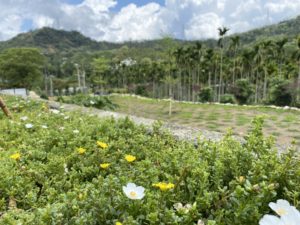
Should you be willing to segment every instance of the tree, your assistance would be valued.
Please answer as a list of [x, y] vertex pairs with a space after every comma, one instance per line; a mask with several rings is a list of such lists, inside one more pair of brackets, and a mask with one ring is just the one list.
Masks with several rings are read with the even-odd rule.
[[3, 86], [10, 87], [31, 89], [40, 85], [42, 81], [42, 72], [43, 66], [45, 61], [43, 56], [38, 49], [32, 48], [14, 48], [4, 51], [0, 56], [0, 81]]
[[218, 28], [219, 34], [218, 46], [220, 47], [221, 52], [220, 56], [221, 54], [220, 67], [220, 73], [219, 88], [219, 92], [218, 101], [220, 101], [221, 91], [222, 91], [223, 79], [223, 51], [224, 45], [223, 41], [224, 37], [229, 30], [228, 28], [224, 27], [222, 28]]
[[230, 38], [231, 42], [230, 47], [228, 48], [233, 49], [233, 53], [234, 51], [233, 56], [234, 60], [233, 71], [233, 85], [235, 84], [236, 72], [236, 56], [238, 48], [240, 44], [240, 38], [239, 36], [235, 36]]

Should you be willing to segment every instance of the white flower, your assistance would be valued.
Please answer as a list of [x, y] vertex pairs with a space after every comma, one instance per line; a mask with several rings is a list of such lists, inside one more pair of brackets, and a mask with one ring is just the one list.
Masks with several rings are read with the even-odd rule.
[[197, 223], [197, 225], [205, 225], [205, 224], [200, 218]]
[[75, 134], [78, 134], [79, 132], [79, 130], [73, 130], [74, 135]]
[[136, 186], [136, 184], [132, 183], [128, 183], [127, 186], [123, 186], [123, 191], [127, 197], [133, 200], [139, 200], [143, 198], [145, 194], [144, 193], [145, 190], [144, 187], [140, 186]]
[[90, 103], [92, 105], [96, 104], [95, 103], [95, 102], [91, 100]]
[[54, 114], [59, 114], [60, 112], [60, 111], [55, 109], [51, 109], [50, 112]]
[[20, 118], [22, 121], [25, 121], [29, 118], [26, 116], [24, 116]]
[[64, 164], [64, 172], [67, 173], [69, 172], [67, 165], [68, 164]]
[[64, 119], [66, 120], [70, 118], [69, 116], [65, 116]]
[[287, 214], [291, 211], [293, 207], [289, 204], [289, 202], [285, 200], [280, 199], [275, 203], [271, 202], [270, 204], [269, 202], [269, 207], [274, 211], [280, 216], [286, 215]]
[[35, 125], [28, 123], [30, 124], [26, 124], [25, 127], [28, 129], [34, 128], [32, 127]]
[[49, 128], [45, 125], [40, 126], [44, 129], [45, 129]]
[[290, 205], [286, 200], [282, 200], [280, 199], [275, 203], [272, 202], [268, 205], [280, 216], [280, 218], [276, 216], [270, 215], [266, 215], [259, 221], [259, 225], [299, 225], [300, 223], [300, 213], [295, 207]]
[[281, 220], [281, 219], [275, 216], [271, 215], [266, 215], [259, 221], [259, 225], [284, 225]]
[[290, 210], [288, 214], [282, 216], [281, 219], [284, 225], [299, 225], [300, 223], [300, 213], [296, 208], [292, 206], [292, 209]]
[[66, 128], [62, 127], [59, 127], [59, 130], [64, 130]]

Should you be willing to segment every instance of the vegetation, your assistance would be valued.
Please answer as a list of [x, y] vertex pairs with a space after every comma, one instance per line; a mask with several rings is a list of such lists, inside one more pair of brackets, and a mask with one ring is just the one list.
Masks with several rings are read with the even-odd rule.
[[75, 104], [87, 107], [92, 107], [100, 109], [108, 110], [112, 110], [116, 109], [117, 105], [112, 102], [108, 97], [98, 96], [91, 96], [80, 94], [78, 95], [66, 97], [58, 97], [58, 99], [57, 100], [63, 103]]
[[[249, 133], [244, 144], [234, 141], [229, 132], [222, 142], [200, 141], [197, 146], [191, 143], [177, 140], [160, 129], [159, 123], [155, 125], [150, 133], [145, 127], [135, 125], [127, 119], [121, 120], [108, 119], [100, 121], [95, 117], [50, 110], [43, 104], [29, 101], [6, 98], [9, 108], [14, 109], [14, 121], [10, 121], [0, 114], [0, 159], [1, 163], [0, 174], [0, 205], [1, 211], [0, 224], [22, 224], [26, 225], [61, 224], [115, 224], [119, 222], [125, 225], [140, 224], [183, 224], [192, 225], [201, 220], [206, 224], [225, 224], [248, 225], [257, 224], [264, 214], [269, 213], [268, 202], [284, 199], [299, 208], [300, 181], [299, 177], [300, 173], [299, 158], [292, 149], [280, 155], [272, 147], [273, 140], [262, 135], [263, 120], [257, 117], [253, 122], [253, 128]], [[129, 182], [144, 187], [145, 191], [128, 193]]]
[[256, 115], [263, 115], [265, 120], [264, 133], [271, 136], [274, 136], [280, 146], [288, 146], [291, 142], [296, 141], [297, 146], [300, 146], [300, 112], [292, 110], [268, 108], [262, 106], [258, 107], [250, 106], [236, 106], [212, 104], [195, 104], [189, 103], [173, 102], [172, 107], [172, 116], [169, 115], [169, 101], [162, 101], [154, 99], [150, 99], [127, 96], [114, 95], [109, 98], [119, 106], [115, 111], [127, 114], [147, 118], [164, 121], [164, 122], [182, 125], [199, 129], [199, 134], [203, 130], [225, 133], [227, 132], [228, 128], [232, 128], [234, 135], [239, 136], [245, 136], [250, 128], [251, 120], [253, 120]]
[[44, 58], [37, 49], [31, 48], [13, 48], [5, 51], [0, 54], [0, 88], [7, 87], [18, 87], [30, 89], [37, 86], [42, 80], [42, 71], [44, 63]]

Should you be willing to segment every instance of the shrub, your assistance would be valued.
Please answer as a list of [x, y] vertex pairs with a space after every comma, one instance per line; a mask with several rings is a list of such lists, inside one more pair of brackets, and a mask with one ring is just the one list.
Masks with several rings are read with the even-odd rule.
[[289, 81], [278, 79], [274, 79], [271, 84], [269, 99], [269, 103], [272, 104], [280, 106], [290, 106], [293, 100], [293, 95], [290, 88], [289, 87], [290, 84]]
[[198, 95], [198, 98], [200, 102], [212, 102], [213, 100], [213, 96], [214, 94], [212, 88], [208, 87], [204, 87], [206, 88], [201, 89]]
[[108, 97], [102, 96], [94, 96], [79, 94], [77, 95], [71, 96], [63, 98], [64, 97], [60, 97], [58, 100], [64, 103], [74, 104], [81, 105], [87, 107], [94, 107], [100, 109], [113, 110], [118, 106], [112, 102]]
[[224, 103], [224, 104], [228, 103], [235, 104], [236, 102], [234, 95], [230, 94], [225, 94], [223, 95], [222, 95], [220, 99], [220, 103]]
[[241, 80], [237, 80], [235, 85], [232, 89], [231, 92], [235, 97], [235, 98], [239, 104], [244, 104], [249, 103], [249, 99], [253, 93], [254, 93], [253, 88], [249, 80], [245, 79], [239, 79]]
[[[14, 105], [22, 106], [22, 111], [17, 111], [14, 116], [15, 122], [4, 119], [0, 119], [0, 207], [1, 213], [0, 224], [46, 225], [51, 224], [83, 224], [87, 225], [106, 224], [114, 224], [118, 221], [125, 225], [140, 224], [162, 225], [166, 224], [183, 225], [195, 225], [200, 218], [205, 224], [233, 225], [255, 225], [263, 215], [270, 212], [268, 204], [282, 198], [299, 206], [300, 166], [298, 154], [292, 149], [279, 155], [272, 145], [274, 141], [270, 138], [265, 138], [262, 133], [263, 119], [258, 117], [253, 123], [253, 127], [243, 143], [238, 142], [228, 133], [221, 142], [201, 140], [195, 148], [194, 142], [180, 141], [161, 129], [159, 124], [155, 124], [151, 130], [143, 126], [137, 126], [128, 119], [116, 120], [112, 118], [103, 120], [86, 114], [62, 112], [65, 114], [49, 112], [42, 104], [31, 101], [8, 99], [6, 102], [10, 108]], [[145, 197], [140, 200], [130, 200], [121, 189], [130, 182], [145, 187]], [[165, 191], [161, 191], [158, 187], [159, 182], [171, 183]], [[125, 155], [132, 155], [137, 158], [131, 162], [126, 161]], [[29, 129], [24, 128], [26, 123], [32, 123], [33, 127]], [[187, 210], [179, 210], [179, 205], [174, 203], [181, 203]], [[25, 116], [29, 117], [25, 122], [20, 118]], [[40, 125], [47, 125], [47, 129]]]

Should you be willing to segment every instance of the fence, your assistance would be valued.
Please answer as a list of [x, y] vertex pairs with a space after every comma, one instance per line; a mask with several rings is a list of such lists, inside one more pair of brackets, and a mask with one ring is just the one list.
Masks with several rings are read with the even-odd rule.
[[27, 95], [27, 90], [24, 88], [13, 88], [11, 89], [0, 89], [0, 94], [16, 95], [19, 96], [26, 97]]

